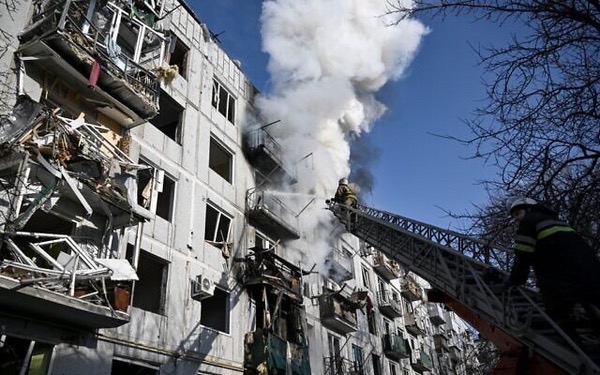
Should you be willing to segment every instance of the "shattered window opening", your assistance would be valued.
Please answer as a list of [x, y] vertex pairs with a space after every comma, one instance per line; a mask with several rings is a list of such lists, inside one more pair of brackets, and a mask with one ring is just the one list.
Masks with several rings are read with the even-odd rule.
[[223, 289], [216, 287], [213, 296], [201, 301], [201, 323], [202, 325], [216, 330], [221, 332], [228, 333], [230, 329], [229, 325], [230, 321], [230, 293], [223, 290]]
[[[143, 310], [163, 315], [165, 306], [166, 294], [166, 288], [168, 273], [168, 262], [140, 248], [137, 273], [139, 278], [135, 285], [132, 306], [139, 308]], [[134, 250], [130, 247], [129, 251]], [[133, 256], [129, 254], [128, 258]]]
[[227, 182], [232, 183], [233, 175], [233, 154], [227, 150], [224, 146], [219, 143], [215, 138], [211, 137], [210, 141], [209, 152], [209, 168], [218, 174], [226, 180]]
[[158, 193], [156, 208], [156, 215], [170, 222], [172, 221], [174, 209], [175, 195], [175, 190], [176, 182], [167, 175], [165, 173], [162, 183], [162, 191]]
[[179, 144], [181, 144], [181, 137], [183, 118], [184, 108], [178, 103], [167, 93], [163, 90], [161, 90], [159, 101], [159, 111], [158, 115], [151, 119], [150, 123], [160, 130], [165, 135]]
[[181, 40], [181, 39], [174, 36], [172, 37], [175, 39], [172, 45], [172, 51], [169, 57], [169, 64], [174, 65], [178, 67], [178, 72], [183, 78], [187, 78], [187, 68], [189, 49]]
[[205, 240], [212, 242], [215, 244], [222, 243], [227, 243], [229, 239], [231, 222], [232, 221], [231, 217], [210, 204], [207, 204], [206, 208], [205, 233]]
[[235, 124], [235, 99], [231, 93], [217, 80], [213, 79], [212, 106], [220, 112], [224, 116], [225, 116], [230, 123]]

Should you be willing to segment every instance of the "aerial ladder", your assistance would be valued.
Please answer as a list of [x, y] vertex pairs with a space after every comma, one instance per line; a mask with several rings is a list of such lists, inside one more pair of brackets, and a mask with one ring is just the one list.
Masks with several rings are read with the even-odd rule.
[[580, 374], [585, 375], [600, 374], [600, 369], [590, 357], [591, 348], [599, 343], [587, 323], [577, 330], [581, 340], [577, 345], [545, 314], [540, 294], [528, 288], [513, 287], [506, 291], [501, 282], [495, 282], [488, 277], [490, 269], [496, 270], [503, 278], [509, 273], [508, 254], [510, 250], [452, 231], [433, 226], [391, 213], [360, 205], [355, 208], [328, 200], [328, 208], [346, 227], [349, 232], [382, 252], [409, 271], [426, 280], [432, 286], [428, 293], [428, 301], [442, 303], [471, 325], [496, 346], [501, 355], [493, 374]]

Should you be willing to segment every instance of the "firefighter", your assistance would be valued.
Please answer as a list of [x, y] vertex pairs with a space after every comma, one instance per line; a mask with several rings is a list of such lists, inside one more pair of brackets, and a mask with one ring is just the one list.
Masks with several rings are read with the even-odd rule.
[[346, 178], [339, 179], [339, 184], [334, 197], [334, 201], [341, 204], [348, 205], [355, 208], [357, 207], [357, 198], [354, 192], [350, 187]]
[[576, 304], [581, 303], [598, 330], [598, 319], [592, 312], [600, 306], [600, 261], [589, 245], [567, 224], [559, 220], [556, 212], [538, 203], [530, 198], [518, 198], [510, 205], [510, 214], [518, 224], [515, 240], [515, 260], [506, 287], [523, 285], [527, 280], [531, 267], [533, 267], [538, 286], [544, 299], [546, 312], [573, 340], [579, 341], [574, 328], [574, 324], [570, 316]]

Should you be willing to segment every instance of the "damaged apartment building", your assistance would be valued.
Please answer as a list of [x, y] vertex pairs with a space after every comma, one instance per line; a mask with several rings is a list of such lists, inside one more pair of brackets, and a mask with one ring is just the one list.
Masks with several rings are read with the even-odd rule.
[[246, 133], [243, 128], [257, 92], [236, 63], [228, 57], [187, 4], [174, 0], [65, 0], [21, 1], [18, 7], [0, 14], [2, 30], [16, 37], [0, 60], [0, 67], [7, 73], [2, 102], [8, 105], [0, 125], [0, 234], [0, 369], [3, 374], [365, 374], [464, 374], [475, 364], [472, 332], [452, 313], [426, 301], [423, 282], [348, 233], [333, 239], [327, 276], [290, 261], [289, 254], [310, 245], [298, 225], [298, 216], [266, 188], [297, 180], [293, 167], [282, 162], [281, 147], [264, 126]]

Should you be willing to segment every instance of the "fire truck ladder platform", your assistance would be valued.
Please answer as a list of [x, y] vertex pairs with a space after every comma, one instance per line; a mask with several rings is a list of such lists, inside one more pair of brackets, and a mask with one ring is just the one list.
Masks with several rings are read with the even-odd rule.
[[507, 276], [509, 267], [508, 261], [510, 250], [452, 231], [440, 228], [387, 212], [363, 206], [355, 208], [328, 201], [328, 208], [345, 226], [348, 231], [399, 263], [407, 272], [411, 272], [427, 281], [432, 286], [428, 293], [428, 301], [443, 303], [476, 329], [499, 349], [501, 356], [493, 374], [600, 374], [600, 368], [590, 357], [599, 350], [598, 343], [589, 321], [582, 319], [576, 323], [580, 344], [576, 344], [545, 314], [540, 294], [524, 287], [514, 287], [505, 292], [502, 281], [495, 283], [484, 275], [491, 269], [497, 269], [503, 280]]

